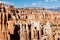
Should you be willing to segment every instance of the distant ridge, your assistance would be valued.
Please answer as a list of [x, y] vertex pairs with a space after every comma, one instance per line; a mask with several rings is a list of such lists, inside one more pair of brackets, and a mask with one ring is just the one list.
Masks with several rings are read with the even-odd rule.
[[50, 8], [47, 10], [54, 11], [60, 12], [60, 7], [55, 7], [57, 8]]
[[17, 10], [22, 9], [45, 9], [47, 8], [39, 7], [25, 7], [23, 8], [16, 8]]

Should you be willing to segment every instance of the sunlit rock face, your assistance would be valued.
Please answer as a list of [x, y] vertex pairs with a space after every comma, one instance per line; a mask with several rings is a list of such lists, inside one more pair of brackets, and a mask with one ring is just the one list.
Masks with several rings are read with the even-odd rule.
[[0, 3], [0, 40], [60, 40], [60, 31], [59, 33], [60, 29], [60, 12], [56, 12], [50, 11], [44, 8], [22, 8], [18, 9], [13, 7], [15, 6], [7, 6], [3, 3]]

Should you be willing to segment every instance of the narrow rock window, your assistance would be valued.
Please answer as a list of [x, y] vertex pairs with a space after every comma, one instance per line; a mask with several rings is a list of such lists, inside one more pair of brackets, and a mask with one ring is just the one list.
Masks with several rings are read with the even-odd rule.
[[7, 12], [6, 11], [5, 7], [2, 8], [4, 9], [3, 12]]
[[0, 7], [0, 12], [2, 12], [1, 9]]
[[60, 40], [60, 38], [57, 39]]
[[5, 26], [6, 24], [7, 20], [6, 22], [7, 19], [5, 14], [4, 21]]
[[24, 24], [25, 28], [26, 30], [26, 24]]
[[39, 30], [38, 32], [38, 40], [39, 40]]
[[31, 28], [31, 24], [28, 24], [29, 31]]
[[11, 16], [12, 15], [8, 14], [8, 22], [10, 20]]
[[45, 38], [44, 40], [46, 40]]
[[29, 34], [29, 39], [31, 40], [31, 24], [28, 24]]
[[15, 13], [15, 10], [11, 10], [12, 13]]
[[18, 9], [17, 11], [16, 9], [16, 13], [19, 13]]

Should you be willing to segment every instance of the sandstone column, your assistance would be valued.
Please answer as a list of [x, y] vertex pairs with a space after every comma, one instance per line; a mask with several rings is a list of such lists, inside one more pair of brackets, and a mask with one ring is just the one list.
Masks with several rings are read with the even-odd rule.
[[28, 24], [26, 22], [26, 33], [27, 31], [26, 35], [27, 33], [26, 37], [27, 35], [27, 40], [31, 40], [29, 38], [29, 33]]

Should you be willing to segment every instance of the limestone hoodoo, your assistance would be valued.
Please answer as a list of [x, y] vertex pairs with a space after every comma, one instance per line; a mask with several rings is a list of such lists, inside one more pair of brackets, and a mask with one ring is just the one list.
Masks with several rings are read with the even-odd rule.
[[4, 3], [0, 3], [0, 40], [60, 40], [60, 31], [59, 33], [60, 29], [60, 13], [58, 12], [50, 11], [44, 8], [15, 8], [15, 7], [10, 5], [6, 6]]

